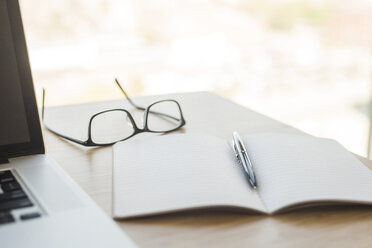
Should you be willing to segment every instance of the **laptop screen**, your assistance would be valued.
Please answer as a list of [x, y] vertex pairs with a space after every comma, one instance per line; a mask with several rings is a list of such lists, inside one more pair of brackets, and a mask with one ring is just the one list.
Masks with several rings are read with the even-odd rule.
[[5, 1], [0, 1], [0, 79], [0, 116], [2, 116], [0, 124], [0, 145], [4, 145], [11, 144], [29, 142], [30, 138], [27, 125], [27, 121], [22, 94], [16, 56], [7, 9]]
[[14, 0], [1, 0], [0, 3], [0, 114], [1, 118], [0, 125], [0, 157], [10, 157], [37, 153], [43, 150], [43, 146], [39, 120], [38, 115], [32, 81], [23, 29], [18, 2]]

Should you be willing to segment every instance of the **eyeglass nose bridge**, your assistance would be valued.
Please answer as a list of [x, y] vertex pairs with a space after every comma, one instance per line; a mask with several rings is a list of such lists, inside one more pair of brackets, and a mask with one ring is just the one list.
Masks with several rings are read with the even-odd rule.
[[145, 118], [146, 114], [142, 115], [141, 118], [140, 123], [141, 121], [141, 126], [138, 126], [135, 119], [134, 120], [134, 116], [127, 111], [126, 121], [129, 126], [137, 133], [145, 132], [146, 131], [145, 122]]
[[145, 123], [145, 118], [146, 114], [144, 113], [141, 117], [140, 123], [141, 121], [141, 127], [143, 128], [135, 127], [134, 127], [132, 122], [130, 118], [127, 115], [127, 119], [126, 117], [129, 126], [135, 129], [139, 129], [140, 131], [144, 131], [146, 130]]
[[142, 115], [140, 121], [141, 125], [139, 126], [136, 122], [136, 121], [132, 115], [127, 111], [124, 112], [127, 112], [126, 121], [129, 127], [130, 126], [135, 132], [136, 133], [140, 133], [148, 131], [146, 127], [146, 121], [145, 123], [146, 116], [146, 112]]
[[132, 128], [135, 129], [139, 129], [137, 130], [142, 131], [146, 130], [145, 124], [146, 112], [141, 116], [141, 118], [140, 123], [141, 121], [141, 126], [142, 128], [137, 127], [136, 123], [135, 125], [135, 121], [133, 117], [134, 116], [129, 116], [132, 114], [128, 114], [126, 117], [127, 124]]

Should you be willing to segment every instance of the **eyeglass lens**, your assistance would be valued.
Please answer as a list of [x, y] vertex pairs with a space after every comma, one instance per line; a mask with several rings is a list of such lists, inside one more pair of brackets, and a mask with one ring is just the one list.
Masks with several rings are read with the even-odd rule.
[[135, 131], [126, 111], [116, 110], [105, 112], [95, 116], [92, 120], [91, 127], [91, 137], [93, 142], [97, 144], [106, 144], [116, 142], [124, 139], [132, 135]]
[[150, 131], [161, 132], [165, 132], [173, 130], [177, 128], [182, 124], [181, 115], [181, 111], [178, 104], [173, 101], [162, 101], [152, 105], [149, 109], [147, 121], [148, 128]]

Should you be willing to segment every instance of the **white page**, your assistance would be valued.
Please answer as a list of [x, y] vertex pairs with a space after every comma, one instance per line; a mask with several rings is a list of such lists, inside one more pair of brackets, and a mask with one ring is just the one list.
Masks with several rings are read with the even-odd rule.
[[215, 207], [225, 207], [232, 206], [250, 208], [260, 211], [266, 211], [256, 191], [252, 190], [237, 164], [233, 151], [226, 140], [201, 134], [168, 134], [163, 136], [158, 136], [139, 140], [122, 142], [114, 146], [113, 205], [114, 217], [125, 217], [167, 212], [185, 209], [214, 206]]
[[372, 172], [334, 140], [322, 139], [304, 135], [282, 134], [272, 134], [256, 134], [245, 136], [244, 141], [253, 163], [256, 174], [258, 185], [258, 191], [264, 203], [270, 212], [273, 212], [290, 205], [301, 203], [339, 201], [367, 203], [372, 203]]

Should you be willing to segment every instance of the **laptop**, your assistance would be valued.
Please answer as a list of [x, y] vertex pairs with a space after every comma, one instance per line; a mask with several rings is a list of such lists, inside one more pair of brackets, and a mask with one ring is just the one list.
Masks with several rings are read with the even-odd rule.
[[44, 153], [44, 146], [28, 57], [18, 0], [0, 0], [0, 128], [0, 237], [1, 247], [36, 247], [40, 248], [45, 247], [70, 247], [136, 247], [130, 239], [88, 196], [61, 168], [54, 160]]

